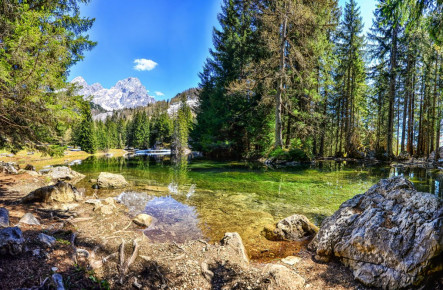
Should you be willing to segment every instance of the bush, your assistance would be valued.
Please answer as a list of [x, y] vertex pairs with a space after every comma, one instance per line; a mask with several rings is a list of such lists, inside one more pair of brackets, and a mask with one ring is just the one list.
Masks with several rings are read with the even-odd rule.
[[278, 160], [283, 160], [291, 162], [292, 161], [308, 161], [310, 160], [306, 152], [301, 149], [295, 148], [289, 149], [291, 150], [286, 150], [279, 148], [274, 150], [269, 154], [269, 156]]

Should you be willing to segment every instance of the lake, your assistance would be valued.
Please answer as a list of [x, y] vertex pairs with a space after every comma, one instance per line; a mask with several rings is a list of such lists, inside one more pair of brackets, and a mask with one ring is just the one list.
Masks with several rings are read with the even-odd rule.
[[[357, 194], [363, 193], [382, 178], [398, 175], [403, 175], [411, 180], [419, 191], [429, 192], [442, 197], [443, 175], [439, 175], [439, 171], [419, 168], [392, 168], [388, 166], [367, 166], [360, 164], [330, 161], [319, 162], [291, 167], [271, 168], [262, 164], [243, 162], [218, 162], [194, 159], [189, 161], [185, 159], [173, 162], [167, 157], [157, 158], [145, 156], [128, 158], [99, 158], [91, 157], [71, 166], [75, 170], [88, 176], [75, 186], [86, 188], [86, 195], [96, 194], [100, 197], [114, 196], [128, 207], [128, 214], [132, 216], [144, 212], [153, 216], [156, 221], [144, 233], [154, 242], [163, 242], [172, 241], [181, 242], [199, 238], [211, 241], [221, 240], [225, 232], [239, 232], [251, 256], [258, 258], [266, 257], [271, 258], [286, 254], [288, 249], [293, 249], [293, 245], [282, 243], [269, 242], [260, 234], [264, 227], [293, 214], [304, 214], [318, 226], [325, 217], [332, 214], [343, 202]], [[94, 179], [103, 171], [122, 174], [132, 185], [128, 188], [117, 190], [94, 190], [89, 180]]]

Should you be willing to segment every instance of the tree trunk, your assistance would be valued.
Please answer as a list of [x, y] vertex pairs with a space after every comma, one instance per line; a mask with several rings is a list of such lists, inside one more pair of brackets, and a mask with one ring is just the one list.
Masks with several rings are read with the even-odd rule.
[[389, 96], [389, 108], [388, 121], [387, 144], [387, 151], [388, 157], [392, 157], [392, 150], [394, 122], [394, 115], [395, 91], [396, 87], [397, 53], [397, 42], [398, 24], [395, 24], [393, 31], [391, 52], [390, 59], [390, 73]]
[[276, 96], [275, 127], [275, 148], [282, 148], [283, 144], [282, 139], [282, 113], [281, 115], [282, 107], [282, 95], [284, 87], [285, 62], [285, 51], [286, 41], [287, 19], [286, 15], [283, 15], [281, 39], [280, 52], [280, 74], [278, 82], [278, 87]]

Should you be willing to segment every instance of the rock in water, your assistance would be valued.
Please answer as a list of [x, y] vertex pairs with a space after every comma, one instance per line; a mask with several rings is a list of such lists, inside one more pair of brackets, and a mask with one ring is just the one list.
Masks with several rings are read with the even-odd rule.
[[271, 227], [265, 227], [263, 233], [266, 238], [270, 240], [279, 241], [293, 241], [300, 240], [306, 237], [312, 237], [318, 232], [318, 228], [314, 224], [310, 222], [308, 218], [302, 215], [295, 214], [284, 219], [280, 221], [276, 224], [275, 229]]
[[22, 248], [24, 243], [24, 240], [22, 232], [18, 227], [7, 227], [9, 228], [0, 229], [0, 253], [3, 255], [7, 253], [11, 254], [12, 255], [16, 255], [22, 252]]
[[151, 225], [153, 218], [153, 217], [147, 214], [138, 214], [133, 220], [134, 223], [140, 226], [144, 227], [148, 227]]
[[114, 189], [127, 187], [128, 183], [122, 175], [118, 174], [114, 174], [105, 172], [101, 172], [98, 178], [97, 183], [97, 184], [99, 188], [114, 188]]
[[45, 246], [50, 247], [54, 246], [56, 242], [56, 239], [54, 237], [41, 233], [37, 236], [38, 241]]
[[32, 164], [27, 164], [25, 168], [24, 169], [28, 171], [36, 171], [36, 170], [35, 166], [31, 165]]
[[40, 223], [35, 216], [31, 213], [27, 213], [20, 219], [19, 223], [22, 223], [32, 225], [40, 225]]
[[342, 204], [339, 209], [330, 217], [324, 220], [318, 233], [310, 245], [310, 249], [316, 250], [317, 258], [327, 260], [332, 257], [336, 257], [344, 264], [351, 268], [356, 279], [368, 286], [388, 289], [408, 288], [421, 284], [434, 273], [443, 270], [443, 202], [433, 195], [416, 191], [411, 182], [402, 177], [396, 177], [389, 179], [384, 179], [369, 189], [366, 193], [358, 195]]
[[0, 228], [5, 227], [9, 227], [9, 212], [6, 208], [0, 207]]
[[228, 233], [230, 232], [226, 233], [221, 241], [221, 245], [224, 246], [232, 247], [246, 264], [249, 264], [249, 259], [245, 248], [243, 244], [241, 236], [236, 232]]
[[66, 182], [60, 181], [57, 184], [40, 188], [30, 193], [26, 196], [22, 198], [22, 202], [26, 203], [35, 202], [46, 202], [44, 203], [62, 202], [60, 203], [79, 201], [83, 199], [82, 194], [72, 185]]
[[61, 181], [68, 181], [74, 184], [79, 181], [85, 177], [85, 175], [79, 173], [65, 166], [59, 166], [57, 167], [51, 167], [50, 169], [46, 170], [41, 170], [40, 172], [46, 176], [49, 176], [54, 182]]

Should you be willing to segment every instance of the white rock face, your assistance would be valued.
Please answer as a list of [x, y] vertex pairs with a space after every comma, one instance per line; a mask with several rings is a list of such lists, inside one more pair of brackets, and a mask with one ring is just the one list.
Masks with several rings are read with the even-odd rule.
[[99, 105], [105, 109], [111, 111], [126, 108], [133, 108], [141, 106], [145, 106], [155, 101], [151, 96], [149, 96], [147, 91], [138, 78], [131, 77], [118, 81], [115, 86], [109, 89], [104, 88], [98, 83], [90, 85], [80, 76], [72, 80], [71, 83], [77, 84], [79, 87], [78, 94], [82, 95], [86, 98], [92, 96], [92, 102]]

